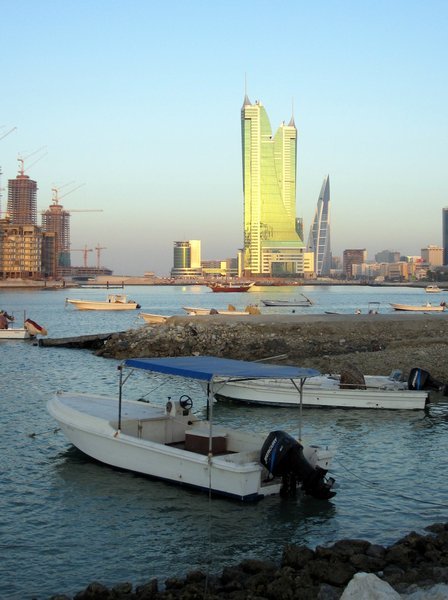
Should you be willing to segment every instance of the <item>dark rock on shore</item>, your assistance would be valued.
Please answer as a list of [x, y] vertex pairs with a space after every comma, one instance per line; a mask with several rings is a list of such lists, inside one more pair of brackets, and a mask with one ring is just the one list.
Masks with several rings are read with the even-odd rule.
[[[286, 600], [298, 598], [302, 600], [338, 600], [356, 573], [373, 573], [401, 594], [420, 589], [426, 589], [438, 584], [448, 584], [448, 523], [430, 526], [426, 535], [412, 532], [387, 548], [364, 540], [341, 540], [330, 546], [319, 546], [314, 550], [304, 546], [288, 545], [284, 548], [280, 563], [248, 559], [235, 566], [225, 567], [220, 575], [209, 575], [200, 571], [193, 571], [184, 578], [169, 578], [161, 587], [156, 579], [134, 588], [130, 583], [123, 583], [109, 588], [96, 581], [74, 596], [73, 600], [190, 600], [207, 598], [211, 600], [227, 599], [232, 600]], [[71, 600], [70, 596], [54, 595], [50, 600]]]

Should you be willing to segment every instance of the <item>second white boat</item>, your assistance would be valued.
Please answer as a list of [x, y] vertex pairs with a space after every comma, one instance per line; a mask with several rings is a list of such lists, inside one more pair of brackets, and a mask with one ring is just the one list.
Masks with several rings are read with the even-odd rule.
[[[365, 376], [365, 389], [360, 389], [341, 387], [339, 376], [323, 375], [307, 379], [303, 387], [302, 403], [304, 407], [324, 407], [345, 408], [422, 410], [429, 402], [429, 389], [442, 389], [443, 385], [437, 383], [432, 386], [432, 380], [427, 372], [415, 368], [414, 378], [417, 389], [410, 389], [408, 382], [399, 381], [391, 376]], [[297, 390], [292, 381], [278, 379], [264, 380], [223, 379], [215, 384], [215, 399], [248, 404], [288, 407], [298, 407]], [[426, 385], [428, 389], [421, 389]]]

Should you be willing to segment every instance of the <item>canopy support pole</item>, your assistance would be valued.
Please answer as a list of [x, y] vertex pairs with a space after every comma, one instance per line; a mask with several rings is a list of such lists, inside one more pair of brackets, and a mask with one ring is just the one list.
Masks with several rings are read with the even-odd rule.
[[299, 439], [301, 442], [302, 438], [302, 418], [303, 396], [303, 387], [306, 380], [306, 377], [304, 377], [299, 379], [300, 382], [298, 386], [296, 382], [293, 378], [291, 381], [299, 393]]

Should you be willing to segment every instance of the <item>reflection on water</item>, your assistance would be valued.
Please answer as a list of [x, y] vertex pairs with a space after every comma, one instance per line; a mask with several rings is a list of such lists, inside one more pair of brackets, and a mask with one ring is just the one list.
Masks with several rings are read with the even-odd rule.
[[[118, 380], [117, 361], [99, 358], [87, 351], [39, 347], [25, 342], [0, 342], [3, 375], [1, 396], [0, 451], [2, 458], [0, 508], [0, 542], [3, 558], [0, 564], [0, 598], [46, 598], [55, 592], [75, 593], [95, 579], [110, 585], [123, 581], [142, 583], [156, 576], [160, 580], [198, 568], [220, 571], [223, 565], [249, 557], [279, 560], [285, 543], [291, 542], [315, 547], [344, 537], [363, 538], [389, 544], [411, 530], [419, 530], [433, 522], [446, 520], [448, 484], [441, 467], [446, 463], [446, 442], [448, 422], [448, 400], [440, 396], [425, 412], [304, 409], [303, 436], [310, 441], [335, 448], [336, 457], [330, 474], [336, 478], [337, 496], [329, 502], [318, 502], [305, 496], [287, 500], [271, 497], [251, 506], [220, 499], [209, 500], [206, 495], [97, 464], [70, 446], [45, 410], [46, 399], [58, 389], [117, 395]], [[30, 317], [46, 326], [52, 337], [118, 330], [141, 326], [135, 314], [106, 315], [80, 313], [64, 306], [65, 295], [76, 298], [80, 291], [68, 290], [61, 292], [2, 293], [0, 308], [26, 310]], [[299, 410], [290, 408], [246, 407], [217, 402], [213, 407], [214, 421], [255, 431], [282, 429], [297, 435], [299, 427]], [[125, 398], [144, 399], [163, 405], [169, 396], [191, 395], [197, 415], [205, 416], [205, 393], [199, 384], [158, 375], [149, 383], [147, 377], [136, 372], [125, 385]], [[149, 312], [180, 313], [182, 305], [205, 305], [218, 302], [217, 294], [189, 287], [182, 289], [149, 290], [137, 288], [128, 293]], [[312, 290], [306, 291], [320, 307], [364, 302], [387, 292], [372, 290]], [[298, 293], [287, 288], [250, 293], [251, 299]], [[391, 293], [401, 298], [422, 292], [398, 290]], [[83, 296], [102, 295], [98, 290], [83, 290]], [[223, 300], [241, 306], [242, 298]]]

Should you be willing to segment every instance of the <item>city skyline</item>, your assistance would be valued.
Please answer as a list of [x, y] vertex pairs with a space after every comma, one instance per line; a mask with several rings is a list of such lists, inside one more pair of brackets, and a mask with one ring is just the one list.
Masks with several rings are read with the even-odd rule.
[[[343, 3], [262, 2], [255, 17], [250, 7], [232, 1], [212, 4], [173, 2], [163, 5], [135, 0], [130, 7], [100, 0], [90, 3], [67, 4], [58, 12], [49, 0], [36, 3], [26, 0], [19, 6], [3, 6], [2, 71], [4, 90], [1, 101], [0, 138], [13, 127], [18, 128], [0, 141], [1, 188], [18, 173], [17, 156], [23, 157], [25, 173], [38, 183], [37, 202], [39, 212], [51, 206], [52, 189], [72, 181], [85, 186], [62, 202], [64, 209], [103, 209], [102, 215], [76, 214], [71, 221], [72, 248], [103, 245], [102, 263], [118, 273], [170, 272], [173, 240], [201, 239], [204, 259], [231, 257], [243, 246], [241, 138], [239, 114], [246, 72], [250, 99], [264, 99], [274, 131], [292, 108], [298, 133], [297, 206], [306, 233], [311, 224], [322, 177], [329, 172], [332, 182], [332, 254], [341, 256], [344, 248], [367, 248], [369, 258], [385, 248], [416, 256], [425, 245], [442, 243], [442, 210], [448, 203], [444, 167], [446, 163], [447, 87], [442, 77], [448, 53], [444, 43], [448, 9], [444, 2]], [[34, 164], [35, 157], [25, 159], [43, 146], [47, 154]], [[72, 264], [81, 264], [80, 255], [72, 256]], [[6, 210], [6, 197], [3, 191], [2, 210]]]

